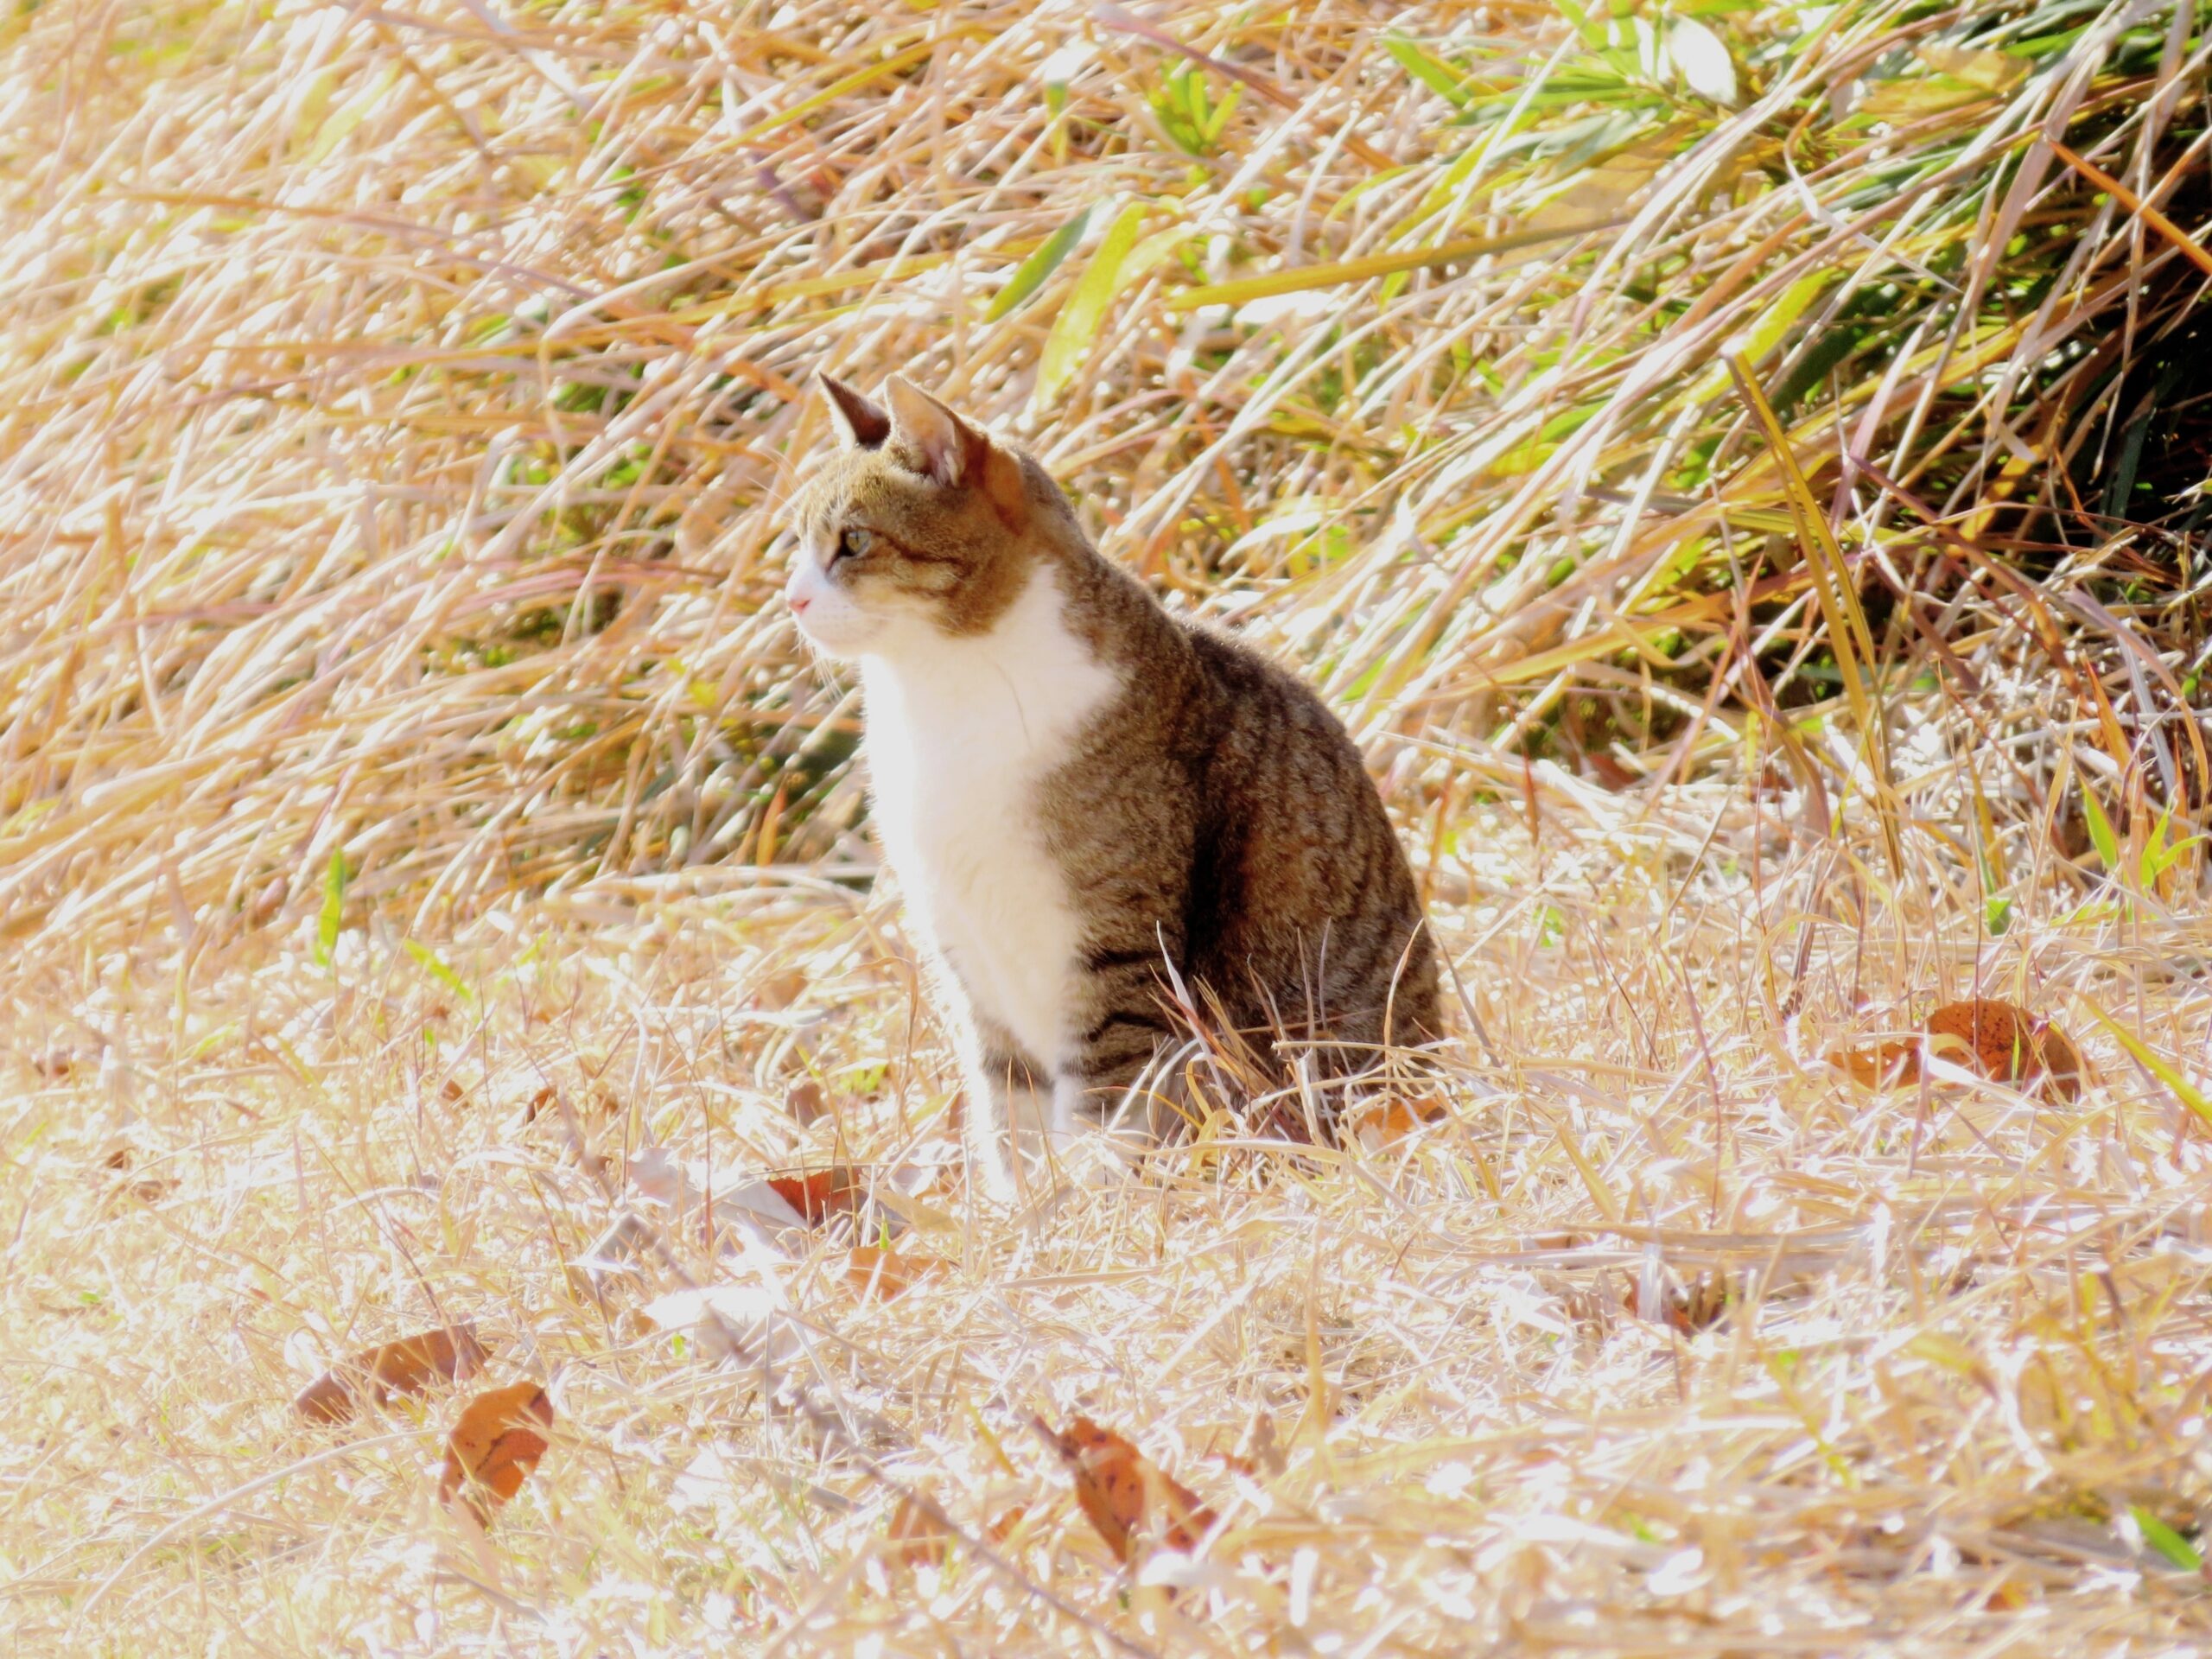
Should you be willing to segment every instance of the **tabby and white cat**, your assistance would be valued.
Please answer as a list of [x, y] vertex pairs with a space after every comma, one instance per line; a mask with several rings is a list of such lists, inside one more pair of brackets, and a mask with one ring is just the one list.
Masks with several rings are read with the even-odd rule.
[[1348, 734], [1308, 687], [1234, 639], [1170, 616], [1141, 585], [1092, 548], [1062, 493], [1034, 459], [992, 438], [900, 377], [887, 384], [887, 409], [824, 376], [842, 445], [794, 500], [798, 550], [786, 594], [802, 632], [824, 654], [860, 663], [874, 818], [964, 1062], [970, 1157], [996, 1195], [1015, 1192], [1016, 1151], [1066, 1153], [1078, 1128], [1108, 1119], [1150, 1132], [1162, 1121], [1147, 1067], [1173, 1043], [1176, 992], [1218, 1007], [1269, 1055], [1268, 1032], [1328, 1039], [1316, 1057], [1339, 1074], [1372, 1063], [1378, 1044], [1423, 1042], [1439, 1033], [1436, 963], [1406, 859]]

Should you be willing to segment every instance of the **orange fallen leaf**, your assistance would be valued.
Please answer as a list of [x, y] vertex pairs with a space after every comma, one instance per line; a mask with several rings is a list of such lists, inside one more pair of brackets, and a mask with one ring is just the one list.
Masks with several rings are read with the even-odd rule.
[[1367, 1103], [1352, 1116], [1351, 1126], [1354, 1138], [1376, 1148], [1393, 1144], [1427, 1125], [1444, 1120], [1449, 1114], [1441, 1098], [1432, 1095], [1408, 1100], [1391, 1096]]
[[1273, 1419], [1263, 1410], [1256, 1411], [1235, 1451], [1208, 1453], [1228, 1468], [1251, 1479], [1262, 1481], [1285, 1473], [1288, 1463], [1275, 1437]]
[[464, 1408], [449, 1435], [439, 1488], [440, 1500], [450, 1503], [458, 1494], [480, 1525], [488, 1525], [493, 1511], [512, 1497], [547, 1450], [555, 1413], [544, 1389], [537, 1383], [525, 1381], [476, 1394]]
[[756, 983], [753, 999], [754, 1006], [766, 1011], [778, 1012], [789, 1008], [807, 990], [809, 981], [805, 974], [796, 969], [790, 969], [765, 977]]
[[1196, 1496], [1148, 1459], [1127, 1439], [1079, 1415], [1065, 1433], [1055, 1433], [1039, 1418], [1033, 1419], [1035, 1427], [1048, 1438], [1072, 1473], [1078, 1505], [1104, 1541], [1125, 1562], [1134, 1560], [1139, 1539], [1154, 1533], [1171, 1548], [1188, 1552], [1213, 1525], [1216, 1516]]
[[472, 1322], [462, 1322], [359, 1351], [321, 1374], [295, 1397], [293, 1411], [306, 1421], [328, 1424], [346, 1421], [358, 1410], [364, 1396], [381, 1406], [393, 1395], [419, 1395], [434, 1380], [462, 1381], [476, 1374], [487, 1357]]
[[2018, 1580], [2009, 1576], [2002, 1579], [1987, 1591], [1983, 1600], [1984, 1608], [1991, 1611], [2009, 1613], [2020, 1611], [2030, 1605], [2032, 1599], [2024, 1584]]
[[864, 1173], [848, 1166], [834, 1166], [824, 1169], [768, 1178], [766, 1183], [809, 1224], [817, 1224], [836, 1214], [849, 1213], [859, 1207], [866, 1193]]
[[157, 1175], [130, 1179], [129, 1173], [134, 1162], [131, 1149], [126, 1146], [112, 1150], [104, 1160], [105, 1166], [118, 1174], [111, 1190], [118, 1195], [129, 1197], [150, 1205], [176, 1192], [181, 1184], [177, 1177], [168, 1175]]
[[34, 1070], [42, 1077], [52, 1082], [68, 1078], [86, 1062], [87, 1057], [79, 1051], [56, 1047], [34, 1057], [31, 1062]]
[[1724, 1277], [1701, 1274], [1687, 1283], [1669, 1288], [1662, 1300], [1661, 1315], [1663, 1324], [1685, 1335], [1694, 1335], [1713, 1326], [1723, 1317], [1728, 1307], [1727, 1285]]
[[888, 1539], [898, 1547], [898, 1556], [909, 1566], [932, 1565], [941, 1561], [956, 1535], [934, 1510], [922, 1507], [912, 1496], [902, 1497], [887, 1529]]
[[845, 1273], [848, 1281], [864, 1294], [887, 1300], [902, 1294], [918, 1281], [944, 1274], [950, 1264], [939, 1258], [906, 1255], [880, 1247], [861, 1246], [848, 1251]]
[[[1923, 1028], [1929, 1038], [1952, 1039], [1936, 1049], [1966, 1050], [1965, 1062], [1993, 1079], [2008, 1083], [2042, 1081], [2055, 1097], [2070, 1102], [2079, 1096], [2082, 1070], [2081, 1054], [2069, 1038], [2046, 1018], [2040, 1018], [2013, 1004], [1993, 999], [1969, 999], [1943, 1005], [1929, 1014]], [[1828, 1060], [1868, 1087], [1916, 1083], [1920, 1077], [1920, 1041], [1909, 1039], [1833, 1052]]]

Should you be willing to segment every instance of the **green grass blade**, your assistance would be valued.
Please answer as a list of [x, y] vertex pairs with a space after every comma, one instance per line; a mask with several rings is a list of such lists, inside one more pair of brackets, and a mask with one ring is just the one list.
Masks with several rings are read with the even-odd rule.
[[2094, 794], [2085, 784], [2082, 793], [2088, 833], [2107, 874], [2116, 879], [2124, 874], [2119, 842], [2114, 828]]
[[1141, 203], [1130, 203], [1116, 218], [1073, 291], [1054, 321], [1043, 349], [1033, 401], [1035, 407], [1047, 406], [1068, 384], [1090, 350], [1106, 312], [1127, 278], [1146, 210]]
[[2142, 1506], [2137, 1505], [2131, 1508], [2131, 1516], [2148, 1544], [2172, 1565], [2183, 1571], [2194, 1573], [2202, 1572], [2203, 1562], [2200, 1554], [2189, 1540]]
[[1259, 298], [1367, 280], [1398, 272], [1468, 260], [1491, 253], [1509, 251], [1620, 227], [1626, 219], [1616, 218], [1563, 226], [1529, 230], [1497, 237], [1457, 241], [1432, 248], [1395, 251], [1339, 262], [1303, 267], [1191, 288], [1171, 296], [1166, 302], [1170, 309], [1182, 311], [1215, 304], [1237, 304]]
[[314, 957], [316, 965], [328, 967], [333, 961], [342, 923], [348, 874], [342, 849], [334, 847], [322, 886], [322, 899]]
[[435, 952], [411, 939], [402, 940], [403, 948], [410, 957], [435, 980], [467, 1003], [473, 1005], [475, 1001], [474, 994], [451, 968]]
[[1394, 30], [1382, 35], [1382, 45], [1408, 74], [1459, 108], [1465, 108], [1471, 98], [1463, 83], [1464, 78], [1445, 63], [1433, 56], [1411, 38]]
[[2191, 1111], [2209, 1125], [2212, 1125], [2212, 1102], [2174, 1066], [2104, 1014], [2095, 1003], [2084, 998], [2082, 1002], [2097, 1022], [2111, 1033], [2128, 1052], [2171, 1091]]
[[998, 321], [1025, 303], [1037, 291], [1079, 244], [1084, 233], [1092, 210], [1088, 206], [1061, 225], [1048, 238], [1024, 259], [985, 311], [987, 321]]

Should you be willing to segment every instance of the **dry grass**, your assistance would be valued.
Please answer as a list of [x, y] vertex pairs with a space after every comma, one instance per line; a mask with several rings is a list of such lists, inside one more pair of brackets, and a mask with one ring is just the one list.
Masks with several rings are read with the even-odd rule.
[[[2181, 4], [1772, 7], [1577, 25], [1575, 7], [1213, 9], [601, 7], [432, 0], [413, 7], [48, 5], [1, 23], [0, 911], [6, 928], [0, 1621], [26, 1653], [926, 1651], [2184, 1652], [2212, 1640], [2197, 1541], [2211, 1513], [2205, 969], [2202, 609], [2208, 7]], [[1446, 1119], [1398, 1143], [1295, 1154], [1217, 1132], [1126, 1193], [1077, 1192], [1020, 1219], [977, 1210], [944, 1157], [952, 1082], [861, 832], [849, 696], [804, 666], [775, 604], [777, 505], [823, 421], [797, 388], [817, 365], [869, 380], [899, 365], [1038, 445], [1117, 557], [1309, 666], [1369, 744], [1466, 991]], [[858, 1160], [953, 1270], [884, 1302], [845, 1281], [837, 1229], [723, 1251], [677, 1212], [647, 1286], [729, 1280], [779, 1310], [731, 1363], [582, 1294], [569, 1274], [653, 1147], [715, 1173]], [[498, 1376], [550, 1379], [555, 1446], [484, 1543], [432, 1501], [448, 1393], [336, 1434], [294, 1426], [290, 1395], [342, 1351], [461, 1316], [478, 1321]], [[1821, 1058], [1974, 990], [2051, 1012], [2097, 1071], [2072, 1103], [1956, 1077], [1874, 1096]], [[1223, 1517], [1200, 1554], [1124, 1574], [1090, 1535], [1027, 1419], [1084, 1412], [1133, 1433]], [[886, 1530], [910, 1488], [989, 1544], [913, 1567]], [[803, 1127], [785, 1103], [809, 1080], [834, 1110]], [[1231, 1465], [1263, 1423], [1281, 1458]]]

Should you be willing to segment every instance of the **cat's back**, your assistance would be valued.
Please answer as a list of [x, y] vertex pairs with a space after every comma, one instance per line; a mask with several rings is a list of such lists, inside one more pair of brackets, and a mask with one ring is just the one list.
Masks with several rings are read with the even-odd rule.
[[1284, 1016], [1283, 989], [1310, 984], [1322, 1006], [1314, 1011], [1337, 1027], [1366, 1036], [1390, 1005], [1397, 1041], [1416, 1040], [1437, 1030], [1435, 967], [1412, 872], [1357, 746], [1313, 686], [1254, 648], [1215, 627], [1177, 620], [1192, 648], [1200, 800], [1204, 803], [1189, 938], [1195, 967], [1220, 983], [1255, 977], [1268, 982]]
[[1189, 645], [1192, 684], [1192, 733], [1201, 749], [1208, 788], [1225, 810], [1289, 823], [1305, 820], [1319, 830], [1340, 816], [1384, 821], [1376, 789], [1365, 773], [1363, 758], [1345, 728], [1310, 684], [1259, 650], [1214, 625], [1175, 617], [1174, 625]]

